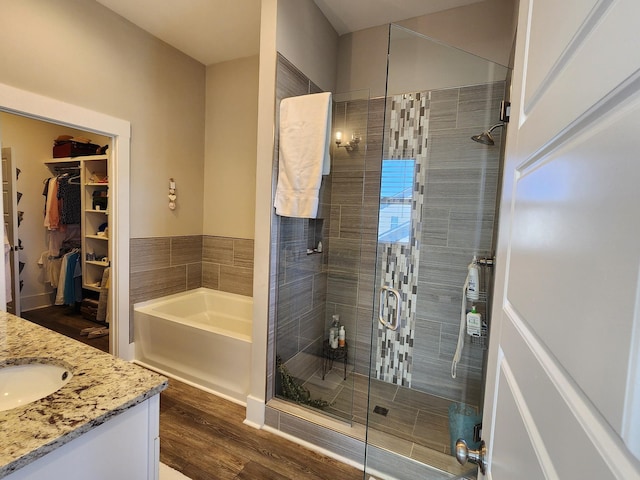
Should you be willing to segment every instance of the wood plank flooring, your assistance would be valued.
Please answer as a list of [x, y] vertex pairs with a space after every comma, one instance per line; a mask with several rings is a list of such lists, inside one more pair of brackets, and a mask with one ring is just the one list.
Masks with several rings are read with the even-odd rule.
[[99, 327], [103, 325], [86, 319], [72, 306], [63, 305], [57, 306], [52, 306], [21, 312], [20, 317], [76, 340], [94, 347], [108, 353], [109, 351], [109, 337], [108, 335], [91, 339], [80, 335], [80, 331], [84, 328], [91, 327]]
[[[169, 387], [161, 395], [160, 436], [161, 440], [161, 461], [194, 480], [214, 480], [218, 479], [257, 480], [318, 480], [322, 479], [361, 480], [364, 474], [357, 469], [316, 453], [269, 432], [248, 427], [242, 423], [245, 417], [245, 408], [170, 378]], [[98, 325], [83, 318], [72, 306], [53, 306], [22, 313], [24, 318], [107, 352], [109, 348], [108, 336], [91, 339], [78, 334], [83, 328]], [[434, 451], [435, 445], [430, 448], [421, 448], [416, 444], [410, 449], [412, 457], [459, 475], [462, 470], [453, 457]], [[392, 397], [402, 403], [402, 408], [392, 408], [394, 404], [386, 405], [390, 401], [389, 394], [373, 389], [377, 404], [385, 405], [394, 411], [405, 411], [408, 407], [406, 399], [402, 401], [396, 392]], [[394, 435], [404, 429], [404, 435], [411, 435], [413, 428], [395, 428], [393, 422], [387, 426]], [[385, 448], [386, 435], [380, 435], [374, 430], [370, 440], [377, 445], [376, 437], [381, 437], [383, 441], [380, 446]], [[373, 422], [381, 431], [387, 431], [384, 424], [386, 419], [373, 418]], [[357, 381], [350, 386], [357, 391], [363, 390]], [[422, 404], [416, 406], [413, 397], [412, 407], [425, 408]], [[438, 418], [442, 415], [429, 415], [429, 419]], [[420, 421], [423, 429], [433, 431]], [[444, 456], [446, 461], [433, 456]], [[403, 442], [395, 437], [394, 443]], [[416, 437], [409, 440], [416, 443]]]
[[[245, 408], [171, 378], [169, 386], [161, 395], [160, 433], [161, 461], [194, 480], [214, 480], [223, 479], [246, 480], [363, 480], [363, 472], [340, 462], [314, 452], [269, 432], [244, 425]], [[91, 339], [78, 334], [83, 328], [98, 325], [85, 319], [70, 306], [53, 306], [22, 313], [21, 317], [104, 351], [109, 352], [108, 336]]]
[[164, 463], [194, 480], [234, 479], [239, 480], [330, 480], [363, 480], [362, 471], [307, 449], [269, 432], [244, 425], [245, 408], [170, 378], [169, 386], [161, 395], [160, 434], [160, 460]]

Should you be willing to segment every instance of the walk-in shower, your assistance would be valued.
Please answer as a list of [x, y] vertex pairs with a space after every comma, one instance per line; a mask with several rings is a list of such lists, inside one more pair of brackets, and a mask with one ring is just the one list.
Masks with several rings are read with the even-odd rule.
[[[394, 25], [390, 30], [386, 95], [372, 99], [367, 90], [334, 95], [333, 128], [343, 139], [358, 138], [357, 148], [333, 147], [330, 175], [323, 177], [318, 218], [306, 219], [272, 216], [272, 238], [269, 360], [273, 364], [268, 384], [267, 424], [365, 466], [365, 474], [380, 478], [454, 478], [465, 473], [451, 454], [451, 428], [464, 430], [470, 443], [481, 419], [485, 356], [490, 325], [490, 290], [492, 283], [493, 247], [502, 147], [503, 128], [486, 129], [500, 120], [500, 105], [505, 95], [506, 68]], [[296, 67], [280, 56], [278, 63], [277, 99], [320, 91]], [[461, 306], [467, 269], [474, 256], [477, 260], [479, 291]], [[328, 334], [335, 320], [347, 331], [344, 347], [333, 348]], [[473, 307], [482, 320], [470, 336], [461, 326], [461, 319]], [[495, 146], [490, 149], [468, 139], [482, 130], [494, 139]], [[455, 378], [450, 375], [459, 335], [465, 335]], [[274, 182], [277, 174], [277, 152], [274, 161]]]

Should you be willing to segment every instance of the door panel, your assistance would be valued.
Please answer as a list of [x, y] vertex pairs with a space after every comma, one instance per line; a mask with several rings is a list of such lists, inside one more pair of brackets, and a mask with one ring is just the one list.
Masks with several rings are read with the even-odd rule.
[[[1, 148], [2, 156], [3, 214], [4, 224], [9, 242], [12, 247], [17, 244], [17, 210], [16, 171], [12, 157], [12, 151], [10, 147]], [[18, 267], [19, 257], [19, 253], [12, 248], [8, 255], [9, 265], [6, 265], [6, 256], [4, 269], [10, 269], [10, 285], [6, 290], [6, 307], [7, 311], [16, 315], [20, 315], [21, 311], [20, 301], [19, 278], [19, 271]]]
[[521, 472], [527, 472], [527, 478], [546, 478], [538, 459], [539, 455], [534, 448], [533, 432], [529, 433], [530, 427], [525, 424], [524, 405], [522, 401], [522, 395], [517, 385], [508, 380], [512, 375], [507, 362], [503, 361], [501, 365], [499, 388], [500, 397], [505, 399], [496, 417], [496, 428], [508, 433], [496, 439], [492, 449], [503, 452], [504, 458], [519, 458], [518, 463], [494, 461], [492, 468], [495, 478], [509, 478], [513, 479], [524, 478]]
[[[527, 53], [527, 86], [524, 105], [525, 111], [529, 111], [542, 91], [548, 89], [550, 84], [556, 81], [559, 74], [575, 53], [575, 49], [580, 46], [584, 35], [588, 34], [594, 26], [594, 22], [609, 5], [612, 1], [586, 0], [578, 2], [558, 2], [554, 0], [536, 0], [532, 4], [532, 10], [530, 16], [530, 40], [532, 45], [540, 46], [544, 48], [530, 49]], [[552, 17], [548, 14], [553, 11]]]
[[[511, 121], [507, 135], [507, 149], [497, 257], [496, 287], [483, 434], [489, 446], [489, 478], [501, 479], [516, 478], [640, 478], [640, 424], [637, 420], [640, 400], [637, 390], [639, 352], [638, 325], [640, 248], [637, 206], [640, 164], [637, 160], [637, 138], [640, 121], [640, 35], [635, 25], [640, 14], [640, 4], [631, 0], [590, 2], [591, 10], [585, 15], [585, 1], [555, 2], [544, 0], [521, 0], [520, 7]], [[572, 31], [556, 36], [553, 31], [569, 27]]]
[[[601, 420], [601, 415], [585, 397], [575, 383], [571, 382], [542, 345], [538, 344], [538, 338], [519, 322], [518, 315], [512, 312], [510, 321], [504, 324], [501, 339], [505, 361], [501, 364], [501, 377], [507, 381], [509, 392], [518, 408], [527, 432], [527, 437], [546, 472], [554, 471], [559, 479], [582, 478], [608, 478], [609, 467], [599, 451], [610, 451], [615, 443], [615, 432]], [[521, 442], [510, 433], [509, 438], [516, 443]], [[576, 458], [586, 458], [588, 462], [576, 462]], [[578, 456], [568, 455], [568, 451], [579, 452]], [[527, 373], [522, 379], [522, 371]]]
[[[638, 182], [635, 161], [623, 154], [632, 147], [633, 135], [616, 136], [640, 121], [639, 111], [632, 115], [624, 116], [607, 128], [590, 129], [590, 133], [568, 141], [554, 153], [518, 171], [509, 274], [509, 288], [508, 299], [544, 345], [552, 351], [562, 366], [613, 426], [618, 430], [622, 427], [622, 415], [632, 323], [627, 321], [634, 310], [638, 265], [628, 260], [640, 256], [640, 245], [637, 241], [637, 225], [619, 209], [620, 205], [633, 204]], [[621, 255], [609, 253], [613, 240]], [[604, 255], [605, 261], [594, 261], [593, 255]], [[616, 169], [611, 168], [611, 158], [617, 158]], [[617, 232], [614, 240], [605, 232]], [[607, 390], [602, 389], [603, 378], [607, 380]], [[606, 185], [617, 186], [611, 192]]]

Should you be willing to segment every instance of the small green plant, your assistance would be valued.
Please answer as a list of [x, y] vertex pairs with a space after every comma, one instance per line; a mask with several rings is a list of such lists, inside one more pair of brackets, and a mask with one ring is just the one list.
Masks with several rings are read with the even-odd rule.
[[276, 360], [277, 370], [281, 380], [282, 396], [299, 404], [307, 405], [319, 409], [323, 409], [331, 405], [331, 403], [320, 399], [312, 399], [309, 390], [299, 383], [290, 373], [282, 362], [279, 356]]

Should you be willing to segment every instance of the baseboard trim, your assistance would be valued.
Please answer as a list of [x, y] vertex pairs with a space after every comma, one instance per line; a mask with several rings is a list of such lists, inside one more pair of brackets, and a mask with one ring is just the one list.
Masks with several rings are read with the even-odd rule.
[[243, 423], [254, 428], [259, 429], [263, 428], [265, 423], [265, 410], [266, 406], [263, 399], [248, 395], [246, 403], [246, 417]]

